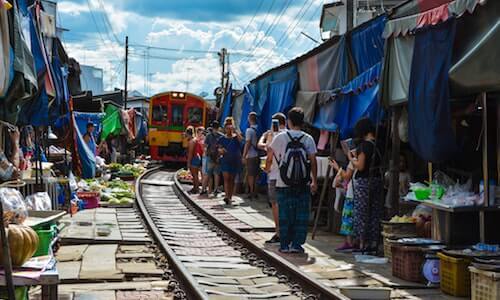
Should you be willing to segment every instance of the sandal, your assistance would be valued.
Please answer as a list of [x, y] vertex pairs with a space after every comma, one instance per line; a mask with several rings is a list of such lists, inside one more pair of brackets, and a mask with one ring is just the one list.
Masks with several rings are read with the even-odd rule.
[[226, 205], [231, 205], [231, 200], [227, 198], [224, 198], [223, 201], [224, 201]]

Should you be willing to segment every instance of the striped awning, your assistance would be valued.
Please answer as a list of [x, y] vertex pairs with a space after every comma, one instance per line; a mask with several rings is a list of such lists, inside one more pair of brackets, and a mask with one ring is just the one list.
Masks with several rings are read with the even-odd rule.
[[466, 12], [473, 13], [478, 4], [480, 5], [484, 4], [487, 0], [451, 0], [448, 2], [418, 13], [391, 19], [386, 23], [383, 34], [383, 38], [396, 37], [402, 35], [402, 36], [410, 34], [417, 29], [425, 26], [438, 24], [447, 20], [451, 17], [460, 17]]

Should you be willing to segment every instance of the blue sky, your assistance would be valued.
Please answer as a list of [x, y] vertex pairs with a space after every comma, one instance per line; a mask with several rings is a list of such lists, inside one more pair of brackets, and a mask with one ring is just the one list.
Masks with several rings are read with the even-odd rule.
[[58, 0], [58, 26], [68, 29], [64, 34], [63, 41], [69, 54], [85, 64], [103, 68], [105, 88], [123, 87], [124, 36], [129, 35], [130, 53], [129, 88], [149, 95], [168, 90], [187, 90], [198, 94], [204, 92], [211, 94], [220, 81], [220, 69], [216, 52], [225, 47], [229, 52], [231, 80], [236, 87], [240, 87], [251, 79], [270, 68], [283, 63], [307, 51], [317, 44], [302, 35], [301, 30], [319, 41], [319, 17], [324, 0], [132, 0]]

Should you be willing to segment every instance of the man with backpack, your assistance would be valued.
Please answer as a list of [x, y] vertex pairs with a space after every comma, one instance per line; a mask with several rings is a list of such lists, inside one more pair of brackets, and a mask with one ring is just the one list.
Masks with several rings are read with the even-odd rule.
[[285, 253], [304, 253], [303, 245], [306, 241], [309, 217], [311, 194], [317, 192], [317, 174], [316, 145], [313, 138], [308, 134], [301, 130], [304, 120], [304, 113], [302, 108], [298, 107], [294, 107], [288, 113], [288, 124], [289, 130], [279, 133], [272, 141], [268, 149], [266, 164], [266, 171], [270, 171], [274, 156], [279, 161], [279, 176], [277, 176], [276, 188], [279, 213], [279, 218], [280, 252]]
[[[207, 175], [204, 179], [204, 186], [212, 186], [211, 190], [212, 190], [215, 197], [218, 193], [218, 189], [220, 182], [220, 177], [219, 156], [218, 149], [217, 145], [219, 140], [223, 135], [220, 131], [219, 121], [214, 120], [211, 125], [205, 138], [206, 156], [206, 171], [205, 169]], [[213, 177], [213, 187], [211, 184], [211, 177]]]
[[249, 127], [245, 133], [245, 144], [243, 152], [243, 162], [246, 166], [248, 189], [249, 187], [249, 193], [248, 198], [249, 200], [258, 198], [257, 194], [255, 191], [256, 181], [259, 171], [260, 160], [257, 145], [258, 141], [257, 132], [257, 114], [254, 112], [250, 112], [248, 116]]

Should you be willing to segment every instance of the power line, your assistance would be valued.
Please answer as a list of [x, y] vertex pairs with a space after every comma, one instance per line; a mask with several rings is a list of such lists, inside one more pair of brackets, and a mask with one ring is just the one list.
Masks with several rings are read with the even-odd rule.
[[[252, 41], [251, 45], [255, 45], [255, 41], [256, 42], [258, 37], [258, 33], [263, 29], [264, 24], [265, 24], [268, 17], [275, 3], [275, 0], [273, 0], [268, 10], [264, 19], [260, 25], [255, 36], [253, 41]], [[254, 49], [256, 48], [251, 46], [247, 51], [253, 51], [250, 49]]]
[[237, 42], [236, 43], [233, 47], [235, 50], [243, 38], [244, 36], [247, 32], [251, 24], [257, 15], [264, 2], [264, 0], [261, 0], [254, 14], [244, 30], [244, 31]]
[[[280, 37], [274, 47], [270, 49], [263, 59], [257, 62], [256, 63], [259, 70], [267, 62], [270, 56], [276, 48], [283, 44], [288, 38], [287, 36], [293, 32], [313, 3], [314, 1], [310, 0], [306, 0], [303, 4], [301, 8], [297, 13], [293, 19], [298, 20], [294, 23], [290, 23], [289, 25]], [[245, 81], [249, 80], [253, 76], [258, 73], [255, 71], [245, 77]], [[293, 29], [290, 28], [294, 25]], [[310, 4], [306, 7], [306, 6], [307, 4]]]
[[122, 44], [121, 42], [115, 33], [109, 19], [107, 12], [103, 3], [102, 0], [98, 0], [99, 5], [102, 11], [103, 21], [104, 19], [104, 24], [108, 26], [116, 42], [120, 45]]
[[[291, 23], [281, 36], [275, 46], [271, 49], [269, 51], [263, 60], [260, 61], [258, 68], [264, 66], [275, 49], [280, 46], [284, 44], [289, 38], [290, 34], [294, 32], [297, 27], [302, 21], [302, 20], [314, 2], [314, 1], [310, 0], [305, 2], [301, 9], [296, 15], [295, 18], [298, 22]], [[255, 75], [246, 76], [245, 82], [248, 80]], [[308, 22], [310, 22], [315, 15], [314, 11]], [[297, 35], [296, 41], [297, 40], [300, 35]], [[309, 1], [309, 5], [306, 7]], [[255, 74], [255, 72], [251, 73]], [[290, 46], [287, 50], [291, 47]]]
[[255, 46], [254, 49], [251, 54], [254, 54], [258, 48], [259, 47], [263, 44], [266, 39], [274, 29], [283, 16], [284, 13], [288, 8], [291, 3], [291, 0], [288, 0], [284, 5], [282, 9], [277, 17], [275, 17], [273, 21], [264, 34], [264, 35], [260, 40]]

